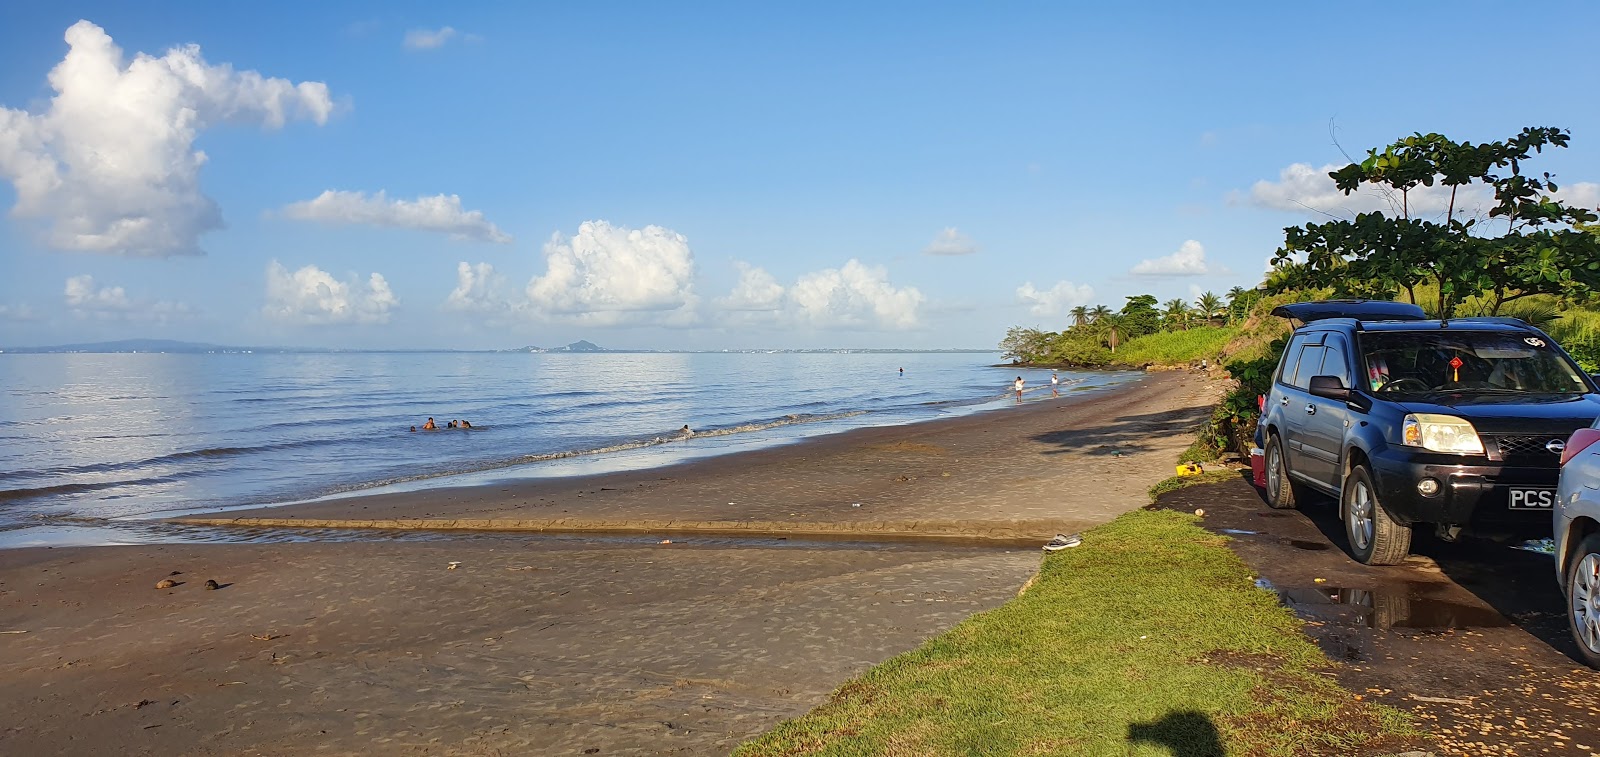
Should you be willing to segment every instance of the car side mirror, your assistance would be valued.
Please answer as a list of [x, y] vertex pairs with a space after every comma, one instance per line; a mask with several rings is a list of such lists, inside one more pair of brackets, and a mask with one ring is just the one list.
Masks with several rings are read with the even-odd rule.
[[1309, 393], [1315, 396], [1338, 401], [1348, 401], [1352, 395], [1349, 388], [1345, 387], [1341, 379], [1336, 376], [1313, 376], [1309, 383]]

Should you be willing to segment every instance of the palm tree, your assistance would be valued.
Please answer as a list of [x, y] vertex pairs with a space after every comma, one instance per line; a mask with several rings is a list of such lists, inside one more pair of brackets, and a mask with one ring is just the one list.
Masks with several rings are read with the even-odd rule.
[[1118, 347], [1126, 338], [1127, 334], [1124, 316], [1107, 311], [1107, 314], [1097, 319], [1095, 323], [1100, 329], [1102, 337], [1113, 355]]
[[1228, 320], [1230, 324], [1243, 315], [1243, 310], [1251, 291], [1239, 286], [1234, 286], [1226, 293], [1227, 300]]
[[1222, 310], [1223, 304], [1222, 298], [1210, 291], [1206, 291], [1196, 299], [1196, 304], [1202, 316], [1209, 321], [1217, 316], [1218, 312]]
[[1240, 286], [1234, 286], [1226, 293], [1227, 302], [1230, 306], [1237, 302], [1245, 296], [1248, 290]]
[[1079, 305], [1071, 309], [1069, 313], [1072, 319], [1072, 323], [1073, 327], [1081, 327], [1087, 325], [1091, 319], [1089, 307], [1083, 305]]
[[1113, 315], [1115, 313], [1110, 308], [1104, 305], [1097, 305], [1089, 311], [1089, 323], [1099, 323], [1104, 319]]
[[1162, 304], [1165, 309], [1162, 315], [1170, 326], [1181, 326], [1186, 329], [1190, 313], [1190, 309], [1187, 303], [1181, 299], [1173, 299]]

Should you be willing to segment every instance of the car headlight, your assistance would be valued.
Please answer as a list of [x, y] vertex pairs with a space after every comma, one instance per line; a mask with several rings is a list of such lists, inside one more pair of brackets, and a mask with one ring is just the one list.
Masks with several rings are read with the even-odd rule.
[[1484, 447], [1475, 429], [1470, 422], [1458, 417], [1440, 414], [1419, 413], [1406, 415], [1403, 422], [1403, 444], [1438, 452], [1464, 454], [1484, 454]]

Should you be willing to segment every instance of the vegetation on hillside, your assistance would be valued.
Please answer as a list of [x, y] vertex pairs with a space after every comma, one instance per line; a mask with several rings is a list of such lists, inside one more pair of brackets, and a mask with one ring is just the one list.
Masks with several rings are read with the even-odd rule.
[[1105, 306], [1078, 306], [1069, 313], [1070, 323], [1061, 332], [1013, 326], [1000, 345], [1007, 359], [1019, 364], [1085, 367], [1131, 367], [1188, 365], [1203, 360], [1216, 361], [1253, 304], [1264, 296], [1260, 291], [1236, 287], [1225, 296], [1206, 291], [1192, 303], [1176, 299], [1161, 303], [1152, 295], [1131, 296], [1119, 311]]

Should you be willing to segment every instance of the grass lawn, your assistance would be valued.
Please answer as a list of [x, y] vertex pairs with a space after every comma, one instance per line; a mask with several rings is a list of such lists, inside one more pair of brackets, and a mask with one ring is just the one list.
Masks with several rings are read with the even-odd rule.
[[825, 704], [740, 747], [737, 755], [1171, 755], [1382, 754], [1402, 751], [1416, 741], [1404, 714], [1362, 702], [1318, 673], [1328, 665], [1320, 651], [1300, 633], [1298, 621], [1267, 592], [1254, 587], [1250, 570], [1225, 545], [1225, 539], [1200, 529], [1191, 514], [1138, 510], [1086, 533], [1083, 546], [1047, 555], [1037, 579], [1014, 601], [970, 618], [916, 650], [893, 658], [840, 687]]
[[1149, 364], [1172, 366], [1182, 366], [1203, 358], [1216, 362], [1223, 350], [1237, 333], [1237, 329], [1230, 327], [1200, 327], [1185, 331], [1165, 331], [1142, 336], [1129, 340], [1110, 356], [1113, 362], [1137, 366]]

